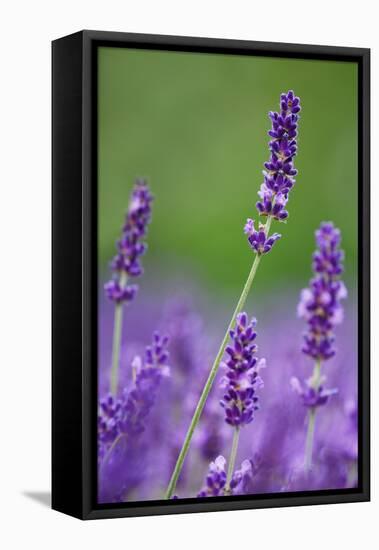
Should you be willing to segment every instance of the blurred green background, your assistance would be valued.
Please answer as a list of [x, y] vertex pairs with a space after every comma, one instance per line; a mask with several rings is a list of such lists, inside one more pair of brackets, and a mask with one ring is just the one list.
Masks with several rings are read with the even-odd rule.
[[147, 280], [155, 278], [155, 289], [159, 288], [159, 279], [167, 281], [173, 273], [184, 279], [194, 277], [215, 296], [221, 291], [239, 294], [254, 257], [243, 234], [243, 226], [247, 217], [257, 218], [255, 207], [257, 192], [263, 180], [263, 162], [268, 159], [268, 110], [278, 110], [279, 94], [292, 88], [301, 98], [302, 110], [299, 126], [298, 153], [295, 163], [299, 173], [288, 203], [289, 217], [287, 224], [273, 223], [272, 228], [284, 236], [262, 263], [258, 286], [261, 291], [304, 287], [310, 276], [310, 257], [314, 247], [314, 230], [322, 220], [332, 220], [342, 230], [346, 261], [346, 279], [351, 290], [356, 284], [357, 258], [357, 67], [354, 63], [137, 50], [118, 48], [99, 48], [99, 134], [99, 252], [101, 277], [109, 277], [108, 263], [113, 255], [133, 182], [137, 176], [148, 177], [155, 197], [153, 219], [148, 236], [149, 250], [143, 261]]

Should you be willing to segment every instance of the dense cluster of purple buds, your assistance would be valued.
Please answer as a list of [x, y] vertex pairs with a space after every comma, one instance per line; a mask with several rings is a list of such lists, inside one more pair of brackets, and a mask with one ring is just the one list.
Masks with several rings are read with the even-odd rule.
[[223, 365], [226, 370], [226, 373], [222, 381], [222, 385], [225, 389], [224, 396], [220, 403], [225, 410], [225, 419], [228, 424], [236, 427], [240, 427], [250, 423], [253, 420], [255, 411], [258, 409], [258, 398], [255, 391], [264, 384], [259, 374], [259, 369], [266, 365], [264, 360], [258, 361], [255, 355], [257, 348], [255, 341], [257, 335], [255, 331], [256, 321], [254, 317], [249, 323], [247, 314], [243, 312], [237, 315], [235, 329], [230, 331], [230, 335], [232, 343], [227, 346], [225, 350], [229, 357]]
[[140, 262], [140, 257], [145, 253], [147, 246], [142, 240], [146, 235], [147, 231], [147, 227], [151, 219], [151, 206], [153, 197], [145, 180], [137, 180], [133, 189], [123, 229], [121, 238], [117, 243], [117, 253], [112, 262], [111, 267], [115, 277], [107, 283], [104, 288], [108, 298], [117, 303], [130, 302], [135, 296], [138, 290], [138, 285], [126, 285], [128, 277], [135, 277], [139, 276], [144, 272]]
[[343, 252], [339, 247], [341, 238], [339, 230], [330, 222], [324, 222], [316, 232], [316, 241], [318, 249], [313, 256], [313, 268], [315, 275], [310, 282], [310, 287], [303, 290], [298, 308], [298, 315], [308, 323], [308, 329], [304, 336], [304, 345], [301, 351], [317, 360], [327, 360], [335, 354], [335, 338], [333, 330], [335, 326], [343, 321], [343, 308], [340, 301], [347, 297], [347, 291], [343, 282], [339, 279], [343, 269]]
[[[222, 496], [226, 493], [226, 483], [227, 477], [225, 469], [226, 465], [226, 459], [220, 455], [214, 460], [216, 461], [210, 463], [209, 468], [204, 485], [198, 494], [198, 498]], [[252, 463], [248, 460], [244, 460], [239, 470], [235, 471], [230, 482], [230, 486], [227, 492], [228, 495], [239, 494], [242, 492], [242, 488], [246, 483], [246, 482], [251, 480], [253, 474], [252, 469]]]
[[288, 212], [285, 208], [287, 203], [290, 190], [294, 187], [297, 171], [294, 167], [293, 160], [297, 152], [297, 129], [300, 109], [300, 99], [294, 95], [294, 91], [290, 91], [286, 94], [281, 94], [279, 112], [270, 112], [269, 116], [271, 120], [272, 126], [268, 133], [271, 138], [269, 143], [270, 157], [268, 161], [264, 164], [265, 168], [264, 173], [264, 181], [258, 194], [261, 200], [256, 203], [257, 209], [260, 215], [266, 216], [270, 216], [279, 221], [284, 221], [288, 216]]
[[106, 450], [119, 435], [134, 436], [138, 435], [145, 430], [145, 422], [155, 402], [158, 388], [162, 378], [169, 375], [169, 368], [168, 364], [169, 354], [167, 349], [168, 343], [168, 337], [161, 337], [156, 331], [153, 336], [153, 341], [151, 346], [146, 347], [144, 361], [138, 355], [134, 360], [132, 365], [134, 382], [131, 389], [124, 391], [121, 398], [117, 399], [110, 395], [101, 400], [98, 421], [99, 445], [99, 453], [101, 457]]

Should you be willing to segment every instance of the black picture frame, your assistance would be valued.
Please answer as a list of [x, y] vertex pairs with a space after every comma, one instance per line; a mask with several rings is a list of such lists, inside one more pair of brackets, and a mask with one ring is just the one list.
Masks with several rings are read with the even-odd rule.
[[[52, 42], [52, 157], [53, 209], [52, 372], [52, 508], [82, 519], [89, 519], [289, 506], [366, 501], [370, 499], [370, 184], [370, 49], [169, 36], [149, 35], [85, 30]], [[351, 489], [212, 498], [137, 502], [113, 505], [98, 505], [96, 499], [97, 335], [97, 192], [96, 173], [97, 149], [97, 47], [104, 46], [178, 51], [353, 61], [358, 64], [359, 142], [358, 176], [359, 186], [358, 218], [359, 224], [358, 279], [359, 301], [359, 396], [359, 483], [357, 489]]]

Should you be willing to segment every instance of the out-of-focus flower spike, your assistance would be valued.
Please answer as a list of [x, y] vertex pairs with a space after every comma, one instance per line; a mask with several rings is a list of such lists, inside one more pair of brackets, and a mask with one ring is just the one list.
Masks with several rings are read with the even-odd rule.
[[100, 401], [98, 421], [100, 456], [104, 456], [104, 450], [108, 447], [120, 436], [136, 436], [145, 430], [147, 418], [155, 402], [158, 389], [162, 378], [169, 376], [170, 370], [168, 363], [169, 355], [167, 348], [168, 342], [167, 337], [161, 337], [158, 333], [154, 333], [152, 345], [146, 347], [144, 362], [138, 355], [132, 361], [133, 377], [133, 384], [131, 388], [124, 391], [121, 398], [116, 398], [110, 395]]
[[304, 345], [301, 351], [317, 360], [328, 360], [336, 354], [334, 327], [343, 321], [343, 308], [340, 300], [347, 298], [347, 290], [340, 277], [343, 271], [343, 252], [339, 247], [341, 239], [339, 230], [330, 222], [324, 222], [316, 232], [316, 243], [318, 248], [313, 255], [313, 264], [314, 276], [311, 280], [308, 288], [302, 290], [297, 310], [299, 316], [307, 322], [308, 328], [304, 336]]
[[148, 225], [151, 219], [151, 208], [153, 197], [146, 181], [139, 178], [135, 183], [131, 196], [123, 228], [122, 236], [117, 243], [117, 253], [111, 262], [111, 266], [114, 276], [112, 280], [107, 283], [104, 288], [107, 297], [118, 304], [129, 302], [133, 300], [138, 290], [138, 286], [126, 284], [129, 277], [138, 277], [144, 272], [139, 258], [146, 252], [147, 244], [141, 240], [146, 236]]

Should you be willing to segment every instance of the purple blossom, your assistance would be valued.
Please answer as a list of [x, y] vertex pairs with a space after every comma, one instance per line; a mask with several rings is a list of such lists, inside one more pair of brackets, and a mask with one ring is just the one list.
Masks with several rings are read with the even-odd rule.
[[112, 279], [104, 285], [104, 289], [106, 294], [109, 299], [117, 303], [129, 302], [133, 300], [138, 290], [138, 285], [128, 285], [124, 288], [121, 287], [118, 281]]
[[152, 345], [146, 347], [144, 359], [136, 356], [132, 364], [133, 370], [133, 382], [131, 388], [123, 391], [121, 398], [116, 399], [110, 395], [100, 400], [98, 424], [99, 490], [99, 498], [101, 502], [117, 502], [124, 501], [129, 493], [139, 487], [146, 476], [149, 466], [146, 441], [141, 436], [148, 426], [148, 418], [156, 401], [159, 387], [163, 378], [169, 375], [167, 343], [169, 338], [161, 337], [158, 333], [154, 333]]
[[252, 249], [258, 254], [265, 254], [269, 252], [277, 240], [281, 238], [281, 234], [275, 233], [269, 237], [266, 237], [265, 227], [263, 224], [259, 224], [259, 228], [257, 231], [254, 226], [254, 220], [248, 219], [245, 225], [244, 230], [245, 234], [248, 236], [248, 240]]
[[313, 268], [315, 272], [330, 278], [332, 278], [342, 274], [343, 270], [343, 265], [344, 255], [343, 251], [339, 249], [341, 238], [340, 230], [334, 227], [333, 222], [323, 222], [315, 233], [316, 243], [319, 249], [314, 252], [313, 259]]
[[101, 461], [109, 447], [117, 437], [119, 434], [119, 420], [122, 406], [122, 402], [120, 399], [114, 398], [112, 394], [108, 394], [107, 396], [99, 400], [98, 431], [98, 442], [99, 450], [98, 457]]
[[309, 379], [303, 384], [295, 377], [291, 377], [291, 384], [292, 388], [301, 398], [304, 406], [311, 408], [314, 408], [326, 404], [331, 396], [339, 392], [337, 388], [330, 389], [326, 389], [322, 386], [326, 379], [326, 377], [322, 377], [316, 388], [313, 379], [313, 377]]
[[145, 422], [155, 401], [158, 388], [162, 378], [169, 375], [169, 369], [168, 364], [169, 354], [167, 350], [168, 337], [161, 337], [156, 331], [153, 336], [152, 346], [146, 346], [144, 362], [139, 356], [135, 357], [132, 364], [134, 381], [131, 389], [124, 391], [120, 399], [116, 399], [110, 394], [100, 400], [98, 423], [98, 438], [100, 450], [99, 454], [104, 454], [103, 450], [110, 446], [119, 435], [127, 435], [134, 436], [143, 432], [145, 428]]
[[253, 420], [255, 411], [258, 409], [258, 398], [256, 394], [256, 389], [263, 386], [263, 382], [259, 375], [259, 370], [265, 366], [265, 360], [257, 361], [255, 354], [257, 350], [257, 346], [254, 342], [257, 335], [255, 331], [256, 321], [253, 317], [249, 323], [247, 314], [243, 312], [237, 315], [235, 329], [230, 331], [230, 336], [233, 344], [227, 346], [225, 350], [230, 358], [222, 365], [226, 370], [226, 374], [223, 378], [222, 385], [225, 389], [225, 393], [220, 403], [225, 410], [226, 417], [225, 419], [228, 424], [236, 427], [240, 427], [248, 424]]
[[335, 338], [333, 330], [335, 326], [341, 323], [343, 319], [343, 309], [340, 301], [348, 296], [346, 287], [339, 277], [343, 270], [343, 252], [339, 249], [340, 241], [340, 231], [330, 222], [324, 222], [316, 232], [316, 241], [318, 248], [313, 256], [313, 268], [315, 275], [310, 282], [310, 287], [303, 290], [298, 307], [298, 315], [308, 323], [308, 329], [304, 336], [305, 343], [301, 351], [317, 360], [327, 360], [335, 355]]
[[127, 285], [128, 278], [140, 276], [144, 271], [140, 262], [140, 258], [145, 252], [148, 246], [142, 240], [146, 235], [147, 231], [147, 227], [151, 219], [151, 205], [153, 197], [145, 180], [137, 180], [134, 186], [131, 196], [121, 237], [117, 244], [117, 253], [110, 264], [115, 277], [104, 286], [107, 297], [111, 300], [117, 303], [125, 303], [133, 300], [138, 290], [138, 285]]
[[[226, 459], [221, 455], [214, 460], [215, 461], [210, 463], [208, 472], [203, 486], [201, 490], [197, 495], [199, 498], [221, 496], [225, 494], [227, 476], [225, 471], [226, 467]], [[230, 488], [228, 491], [228, 495], [239, 494], [243, 494], [245, 485], [250, 482], [253, 476], [253, 471], [251, 462], [248, 460], [244, 460], [240, 469], [233, 474], [230, 484]]]
[[265, 216], [270, 216], [279, 221], [283, 221], [288, 217], [288, 213], [285, 207], [287, 203], [290, 190], [294, 187], [297, 171], [294, 167], [293, 160], [297, 153], [297, 143], [296, 139], [300, 108], [300, 99], [294, 95], [294, 91], [290, 91], [286, 94], [281, 94], [280, 101], [280, 108], [279, 112], [269, 112], [272, 126], [268, 133], [271, 139], [269, 143], [270, 157], [268, 161], [264, 163], [265, 170], [263, 171], [264, 181], [258, 194], [261, 200], [255, 204], [260, 215]]
[[247, 459], [243, 461], [239, 470], [236, 470], [231, 480], [230, 485], [231, 494], [235, 495], [248, 493], [248, 488], [251, 482], [254, 475], [253, 466], [252, 462]]
[[130, 391], [124, 391], [123, 403], [118, 424], [120, 433], [127, 435], [134, 436], [142, 433], [145, 429], [145, 422], [155, 402], [158, 388], [163, 377], [169, 376], [170, 370], [168, 364], [169, 354], [167, 349], [168, 341], [168, 337], [161, 337], [156, 331], [153, 336], [153, 341], [151, 346], [146, 347], [144, 361], [137, 355], [132, 364], [133, 370], [134, 384]]
[[288, 199], [288, 195], [281, 192], [275, 194], [273, 190], [267, 188], [263, 183], [258, 194], [262, 200], [256, 203], [257, 208], [260, 215], [271, 215], [275, 219], [279, 221], [284, 221], [288, 217], [288, 213], [285, 209]]
[[226, 463], [226, 459], [222, 456], [218, 456], [215, 461], [210, 463], [208, 473], [206, 477], [205, 483], [203, 487], [197, 496], [201, 498], [204, 497], [220, 496], [223, 495], [226, 483], [226, 477], [227, 479], [225, 468]]

